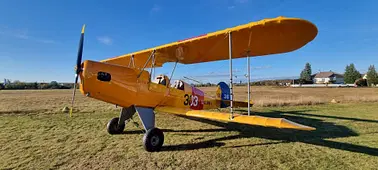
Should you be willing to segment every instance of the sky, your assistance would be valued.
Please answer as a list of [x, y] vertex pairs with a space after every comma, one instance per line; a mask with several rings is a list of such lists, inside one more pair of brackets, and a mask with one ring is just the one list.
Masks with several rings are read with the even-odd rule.
[[[74, 68], [76, 60], [81, 28], [86, 23], [83, 60], [100, 60], [125, 54], [195, 36], [267, 18], [274, 18], [280, 16], [300, 18], [308, 20], [316, 25], [319, 32], [315, 39], [302, 48], [290, 53], [251, 58], [251, 80], [277, 78], [298, 77], [306, 62], [311, 64], [313, 73], [331, 70], [338, 73], [343, 73], [347, 64], [354, 63], [356, 67], [361, 73], [365, 73], [370, 64], [378, 65], [378, 13], [375, 9], [378, 5], [378, 1], [372, 0], [357, 1], [353, 0], [334, 1], [322, 0], [313, 1], [293, 0], [183, 0], [147, 0], [143, 1], [133, 0], [126, 1], [122, 0], [103, 1], [97, 0], [55, 0], [17, 0], [7, 1], [0, 1], [0, 49], [0, 78], [32, 82], [48, 82], [52, 81], [67, 82], [74, 82]], [[172, 79], [181, 79], [185, 76], [204, 82], [228, 81], [229, 61], [224, 61], [186, 65], [178, 64]], [[244, 80], [247, 66], [246, 58], [233, 60], [235, 81]], [[173, 63], [167, 63], [162, 68], [156, 69], [156, 73], [170, 75], [173, 68]]]

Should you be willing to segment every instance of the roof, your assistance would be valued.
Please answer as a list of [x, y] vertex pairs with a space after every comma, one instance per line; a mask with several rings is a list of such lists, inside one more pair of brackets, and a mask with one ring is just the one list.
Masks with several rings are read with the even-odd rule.
[[[276, 18], [266, 19], [237, 26], [198, 36], [143, 50], [103, 60], [101, 62], [125, 66], [129, 66], [132, 56], [135, 68], [142, 68], [148, 60], [151, 54], [155, 49], [155, 67], [160, 67], [167, 62], [176, 62], [183, 64], [190, 64], [214, 61], [225, 60], [229, 58], [229, 44], [228, 35], [232, 32], [232, 58], [237, 58], [259, 56], [289, 52], [299, 49], [314, 39], [318, 32], [317, 27], [309, 21], [297, 18], [278, 17]], [[151, 59], [146, 65], [147, 69], [153, 65]], [[250, 51], [248, 56], [246, 51]]]
[[334, 75], [336, 75], [338, 77], [343, 77], [343, 75], [333, 72], [320, 72], [316, 74], [314, 78], [328, 78]]

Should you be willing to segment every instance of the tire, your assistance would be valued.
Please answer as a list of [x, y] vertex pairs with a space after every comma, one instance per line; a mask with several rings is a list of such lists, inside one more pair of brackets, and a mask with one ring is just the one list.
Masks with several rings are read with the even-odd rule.
[[143, 145], [145, 150], [149, 152], [161, 151], [160, 150], [164, 142], [164, 135], [162, 131], [160, 129], [156, 128], [151, 128], [153, 129], [149, 129], [145, 134], [143, 138]]
[[120, 125], [118, 124], [119, 118], [117, 117], [112, 119], [108, 122], [107, 126], [107, 130], [109, 134], [120, 134], [124, 131], [125, 125], [125, 123], [123, 123]]

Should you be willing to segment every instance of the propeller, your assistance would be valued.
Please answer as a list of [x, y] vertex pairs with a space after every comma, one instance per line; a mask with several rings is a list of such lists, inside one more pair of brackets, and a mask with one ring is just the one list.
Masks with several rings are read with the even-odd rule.
[[70, 116], [71, 118], [72, 116], [73, 108], [75, 95], [76, 93], [76, 87], [78, 80], [79, 74], [82, 70], [81, 66], [82, 58], [84, 35], [85, 27], [85, 23], [82, 28], [80, 40], [78, 51], [76, 66], [75, 71], [75, 80], [72, 99], [71, 103]]

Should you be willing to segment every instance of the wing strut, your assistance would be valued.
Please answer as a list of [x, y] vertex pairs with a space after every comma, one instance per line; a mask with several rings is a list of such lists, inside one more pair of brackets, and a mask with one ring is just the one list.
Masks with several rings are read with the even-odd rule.
[[247, 60], [247, 65], [248, 63], [247, 70], [247, 77], [248, 75], [247, 79], [248, 93], [248, 116], [250, 116], [250, 57], [248, 53]]
[[150, 83], [155, 76], [155, 66], [156, 56], [154, 55], [152, 55], [152, 59], [150, 73]]
[[172, 80], [173, 75], [175, 71], [178, 61], [176, 61], [173, 69], [171, 73], [169, 81], [170, 80]]
[[[247, 65], [248, 63], [247, 70], [247, 78], [248, 94], [248, 116], [250, 116], [250, 49], [248, 49], [247, 52]], [[251, 40], [252, 30], [249, 35], [248, 46], [249, 48], [250, 46]]]
[[232, 71], [232, 34], [230, 30], [229, 35], [229, 56], [230, 78], [230, 119], [231, 121], [234, 117], [233, 112], [233, 85], [232, 76], [233, 78]]
[[156, 49], [155, 51], [154, 49], [146, 62], [141, 70], [141, 71], [137, 77], [138, 79], [140, 76], [143, 72], [143, 71], [146, 67], [148, 63], [151, 59], [152, 58], [155, 56]]

